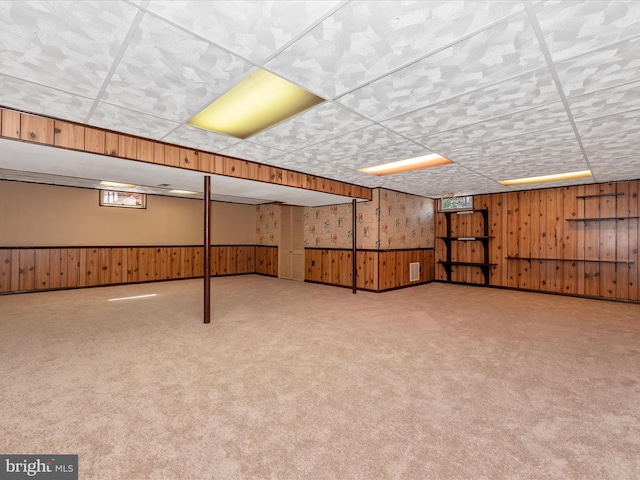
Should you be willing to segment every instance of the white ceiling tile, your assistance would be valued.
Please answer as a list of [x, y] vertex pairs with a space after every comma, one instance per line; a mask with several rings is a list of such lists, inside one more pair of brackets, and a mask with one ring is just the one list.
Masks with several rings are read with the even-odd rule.
[[54, 117], [71, 121], [83, 122], [93, 103], [91, 99], [59, 90], [11, 77], [0, 75], [0, 103], [15, 108], [30, 112], [49, 115]]
[[322, 162], [326, 162], [363, 152], [389, 146], [394, 144], [407, 142], [405, 138], [379, 125], [373, 125], [311, 146], [295, 152], [303, 155], [314, 158]]
[[582, 139], [584, 147], [587, 153], [597, 181], [609, 181], [640, 178], [640, 109], [627, 112], [577, 123]]
[[354, 131], [373, 124], [373, 122], [338, 105], [331, 103], [324, 103], [265, 131], [251, 137], [252, 142], [288, 151], [296, 150], [311, 144], [322, 142], [347, 132]]
[[87, 96], [95, 96], [100, 89], [117, 53], [138, 10], [133, 6], [122, 2], [88, 1], [18, 1], [0, 1], [0, 73]]
[[400, 186], [406, 182], [421, 188], [423, 190], [410, 192], [420, 195], [431, 197], [438, 197], [449, 194], [460, 195], [469, 195], [484, 192], [493, 192], [508, 191], [509, 189], [492, 180], [485, 177], [457, 164], [451, 164], [412, 172], [403, 173], [387, 176], [390, 180]]
[[640, 49], [640, 35], [630, 40], [591, 52], [569, 60], [558, 63], [556, 67], [564, 92], [568, 96], [573, 96], [599, 90], [629, 82], [640, 80], [640, 59], [637, 54]]
[[409, 66], [393, 73], [340, 98], [340, 102], [379, 121], [403, 114], [491, 84], [545, 66], [544, 58], [538, 46], [536, 38], [526, 16], [522, 14], [481, 32], [465, 40]]
[[640, 81], [631, 83], [574, 97], [568, 99], [569, 105], [574, 118], [577, 122], [598, 117], [616, 114], [640, 108]]
[[411, 141], [407, 141], [400, 143], [373, 150], [368, 151], [344, 157], [339, 159], [339, 164], [345, 166], [351, 167], [355, 170], [361, 168], [373, 166], [396, 161], [408, 159], [429, 154], [433, 152]]
[[606, 0], [557, 0], [544, 2], [535, 8], [535, 13], [552, 56], [555, 61], [575, 56], [600, 47], [640, 34], [640, 2], [634, 1]]
[[426, 108], [408, 113], [384, 122], [382, 124], [410, 138], [416, 138], [422, 136], [427, 132], [436, 133], [510, 114], [539, 105], [559, 101], [558, 90], [549, 72], [546, 68], [460, 96], [441, 102]]
[[140, 23], [134, 36], [105, 91], [102, 100], [175, 121], [186, 121], [212, 101], [249, 74], [253, 68], [251, 64], [205, 41], [201, 40], [154, 17], [147, 15]]
[[592, 173], [598, 182], [607, 182], [627, 180], [640, 179], [640, 157], [638, 153], [640, 146], [636, 145], [632, 152], [625, 148], [618, 150], [607, 150], [607, 155], [601, 156], [594, 156], [591, 161], [592, 169]]
[[193, 1], [181, 2], [152, 0], [147, 9], [245, 58], [258, 63], [262, 62], [335, 7], [342, 1], [266, 1], [262, 0], [246, 1]]
[[90, 119], [89, 124], [116, 131], [149, 138], [154, 139], [160, 139], [180, 125], [179, 123], [173, 122], [117, 106], [104, 103], [99, 103]]
[[327, 98], [332, 98], [425, 55], [519, 9], [522, 5], [515, 2], [433, 1], [429, 2], [411, 1], [356, 1], [347, 4], [267, 64], [270, 69]]
[[162, 138], [163, 141], [198, 149], [208, 152], [218, 153], [224, 149], [241, 141], [238, 139], [188, 125], [182, 125]]
[[453, 155], [456, 162], [486, 176], [500, 180], [504, 180], [588, 170], [589, 166], [585, 160], [577, 142], [540, 146], [532, 149], [522, 150], [499, 156], [495, 155], [491, 157], [491, 162], [486, 161], [486, 157], [468, 156], [461, 154]]
[[497, 142], [508, 138], [561, 126], [567, 123], [567, 115], [562, 102], [552, 104], [492, 119], [460, 128], [432, 135], [426, 135], [420, 139], [415, 140], [443, 155], [445, 151], [449, 151], [461, 146], [478, 143]]
[[261, 162], [270, 158], [280, 155], [285, 152], [261, 145], [256, 144], [249, 141], [242, 141], [220, 151], [220, 153], [231, 157]]

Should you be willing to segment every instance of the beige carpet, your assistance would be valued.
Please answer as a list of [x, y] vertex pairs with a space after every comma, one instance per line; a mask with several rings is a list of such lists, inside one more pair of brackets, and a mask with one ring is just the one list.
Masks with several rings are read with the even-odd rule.
[[[80, 479], [538, 479], [639, 479], [640, 471], [640, 306], [636, 305], [436, 283], [379, 295], [250, 275], [212, 279], [214, 321], [209, 326], [201, 324], [201, 280], [18, 295], [0, 296], [0, 453], [78, 453]], [[155, 297], [109, 302], [113, 298], [154, 293]]]

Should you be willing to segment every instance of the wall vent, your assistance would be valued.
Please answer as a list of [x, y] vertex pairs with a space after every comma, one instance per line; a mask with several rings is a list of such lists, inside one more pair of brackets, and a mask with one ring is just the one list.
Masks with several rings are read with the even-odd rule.
[[420, 277], [420, 265], [419, 261], [414, 263], [410, 263], [410, 282], [419, 281]]

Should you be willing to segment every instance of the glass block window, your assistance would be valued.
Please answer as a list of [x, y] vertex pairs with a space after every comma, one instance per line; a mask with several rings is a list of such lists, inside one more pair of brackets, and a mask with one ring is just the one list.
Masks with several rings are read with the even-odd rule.
[[142, 209], [146, 208], [146, 194], [141, 193], [106, 190], [100, 190], [100, 206], [122, 207], [127, 208], [137, 208]]
[[448, 211], [473, 210], [473, 196], [464, 196], [462, 197], [451, 197], [441, 198], [439, 202], [439, 211]]

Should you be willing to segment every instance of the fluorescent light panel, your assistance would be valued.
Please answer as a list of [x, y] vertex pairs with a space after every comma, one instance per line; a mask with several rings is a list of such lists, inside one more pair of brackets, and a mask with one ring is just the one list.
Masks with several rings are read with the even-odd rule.
[[122, 188], [135, 188], [138, 186], [137, 185], [107, 181], [101, 181], [100, 184], [106, 186]]
[[549, 182], [591, 177], [593, 175], [589, 169], [584, 171], [581, 171], [550, 175], [508, 180], [505, 180], [498, 182], [506, 186]]
[[281, 122], [323, 102], [323, 99], [285, 80], [262, 69], [258, 69], [193, 117], [187, 123], [197, 127], [242, 139], [246, 138]]
[[359, 169], [360, 172], [376, 175], [380, 176], [427, 168], [453, 163], [450, 160], [438, 154], [433, 153], [428, 155], [398, 161], [371, 167]]
[[183, 190], [170, 190], [169, 193], [181, 194], [196, 195], [200, 192], [189, 191]]

